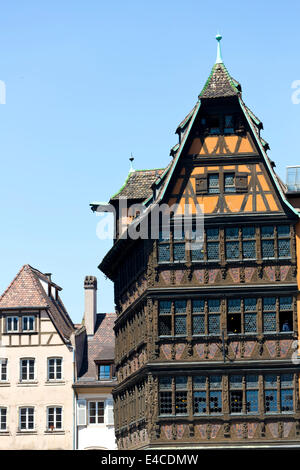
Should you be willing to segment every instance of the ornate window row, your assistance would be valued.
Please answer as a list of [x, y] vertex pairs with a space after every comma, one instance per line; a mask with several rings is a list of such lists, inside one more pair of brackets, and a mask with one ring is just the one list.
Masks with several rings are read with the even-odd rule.
[[[158, 304], [159, 324], [159, 336], [166, 336], [207, 335], [219, 335], [221, 331], [221, 323], [228, 334], [235, 334], [240, 333], [245, 334], [290, 332], [293, 331], [293, 296], [283, 296], [277, 297], [273, 296], [271, 297], [248, 297], [220, 299], [170, 300], [160, 300]], [[221, 308], [223, 301], [223, 308]]]
[[186, 236], [182, 230], [172, 231], [161, 231], [158, 246], [158, 262], [165, 262], [206, 261], [220, 261], [222, 251], [227, 261], [240, 260], [271, 259], [283, 259], [291, 257], [291, 248], [290, 225], [264, 225], [259, 227], [254, 226], [236, 227], [227, 227], [224, 231], [224, 243], [220, 228], [207, 228], [204, 233], [203, 241], [196, 241]]
[[135, 349], [144, 338], [146, 334], [146, 323], [144, 309], [143, 307], [141, 310], [132, 312], [132, 314], [126, 318], [122, 324], [119, 324], [115, 331], [117, 341], [116, 342], [116, 347], [115, 356], [117, 361], [130, 350]]
[[115, 283], [116, 285], [116, 289], [119, 294], [125, 290], [132, 282], [136, 280], [140, 272], [141, 272], [146, 268], [147, 260], [148, 253], [147, 244], [142, 241], [131, 253], [124, 262], [120, 264], [120, 267], [118, 271], [118, 275]]
[[[217, 415], [226, 412], [232, 414], [258, 414], [262, 412], [267, 414], [290, 413], [294, 412], [294, 396], [295, 380], [292, 373], [269, 374], [231, 374], [227, 376], [217, 375], [197, 375], [189, 377], [185, 376], [165, 376], [159, 377], [159, 410], [160, 416], [189, 415], [191, 411], [194, 416], [205, 415]], [[224, 402], [229, 403], [229, 409], [224, 410]]]
[[146, 402], [145, 398], [146, 394], [146, 382], [142, 382], [132, 387], [121, 393], [116, 399], [114, 406], [115, 419], [118, 428], [129, 424], [145, 417], [146, 411]]

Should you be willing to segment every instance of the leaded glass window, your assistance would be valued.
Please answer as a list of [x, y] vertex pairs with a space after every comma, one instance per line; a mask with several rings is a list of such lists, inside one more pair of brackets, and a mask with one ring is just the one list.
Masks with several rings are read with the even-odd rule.
[[183, 376], [179, 376], [175, 378], [175, 414], [179, 415], [188, 413], [187, 412], [187, 377]]
[[186, 333], [186, 301], [184, 300], [178, 300], [176, 301], [175, 302], [175, 335], [185, 335]]
[[217, 174], [209, 174], [208, 177], [208, 193], [219, 193], [219, 175]]
[[228, 310], [227, 319], [227, 325], [228, 333], [240, 333], [241, 331], [241, 299], [237, 299], [233, 298], [232, 299], [228, 299], [227, 304], [227, 312]]
[[184, 261], [185, 259], [185, 243], [180, 243], [174, 242], [174, 248], [173, 246], [174, 252], [174, 261]]
[[233, 134], [234, 132], [234, 119], [233, 115], [225, 115], [224, 118], [224, 134]]
[[220, 300], [218, 299], [209, 299], [208, 302], [208, 333], [211, 334], [219, 334], [220, 332]]
[[206, 395], [206, 391], [194, 391], [193, 394], [193, 398], [194, 414], [206, 414], [207, 412], [207, 405], [206, 400], [207, 402]]
[[225, 193], [230, 192], [236, 192], [235, 181], [235, 174], [233, 173], [225, 173], [224, 176], [224, 189]]
[[162, 335], [171, 335], [172, 316], [171, 315], [171, 301], [160, 301], [159, 304], [159, 334]]
[[159, 396], [160, 414], [163, 415], [168, 415], [172, 414], [172, 378], [170, 377], [160, 377], [159, 380]]
[[159, 244], [158, 249], [158, 261], [161, 262], [169, 262], [170, 260], [170, 244], [168, 243], [166, 244]]
[[239, 259], [239, 229], [236, 227], [230, 227], [225, 229], [225, 240], [226, 258], [229, 259]]
[[245, 298], [244, 301], [244, 329], [245, 333], [251, 333], [256, 332], [257, 328], [257, 315], [256, 311], [257, 307], [257, 299], [255, 298]]
[[206, 230], [206, 241], [207, 259], [210, 260], [218, 260], [219, 258], [219, 229], [217, 228], [210, 228]]
[[240, 375], [231, 375], [229, 380], [230, 386], [230, 409], [231, 413], [242, 413], [243, 409], [243, 401], [242, 380], [242, 376]]
[[273, 258], [275, 257], [274, 238], [274, 226], [262, 226], [261, 229], [261, 234], [262, 242], [261, 240], [262, 253], [262, 257], [265, 258]]
[[205, 325], [204, 304], [204, 300], [193, 300], [192, 303], [192, 323], [193, 335], [204, 334], [205, 332]]
[[242, 227], [242, 236], [243, 258], [246, 259], [255, 259], [256, 257], [256, 250], [255, 231], [255, 227], [253, 226]]
[[267, 297], [263, 299], [263, 328], [264, 332], [271, 332], [276, 331], [276, 298], [274, 297]]
[[281, 388], [280, 393], [280, 400], [281, 412], [285, 413], [288, 412], [292, 412], [294, 409], [294, 400], [293, 379], [293, 374], [281, 374], [280, 379], [280, 384]]
[[209, 409], [210, 413], [214, 414], [218, 414], [222, 412], [222, 377], [219, 375], [212, 375], [210, 376], [209, 377]]

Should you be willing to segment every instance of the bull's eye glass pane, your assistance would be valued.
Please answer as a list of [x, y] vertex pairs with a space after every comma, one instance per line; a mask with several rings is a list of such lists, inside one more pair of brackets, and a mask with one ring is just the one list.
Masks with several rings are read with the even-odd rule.
[[166, 314], [171, 312], [171, 301], [160, 301], [159, 304], [159, 313], [162, 314]]
[[244, 324], [245, 332], [247, 333], [256, 332], [256, 313], [245, 313], [244, 316]]
[[219, 176], [214, 174], [212, 175], [208, 175], [208, 192], [211, 193], [219, 193]]
[[278, 242], [278, 256], [281, 257], [290, 257], [290, 240], [288, 239], [279, 239]]
[[281, 391], [281, 410], [282, 412], [286, 412], [293, 411], [293, 389], [284, 389], [282, 390]]
[[197, 414], [205, 414], [207, 411], [206, 396], [206, 392], [204, 391], [197, 391], [193, 393], [194, 397], [194, 413]]
[[256, 311], [256, 306], [257, 300], [254, 298], [245, 298], [244, 301], [244, 305], [245, 311], [249, 312], [252, 311]]
[[175, 301], [175, 313], [185, 313], [186, 311], [186, 301], [184, 300], [177, 300], [179, 301]]
[[277, 229], [278, 237], [282, 237], [289, 236], [290, 234], [290, 226], [288, 225], [279, 225], [281, 226], [277, 226]]
[[222, 411], [222, 392], [220, 391], [210, 391], [209, 396], [209, 409], [211, 413], [221, 413]]
[[225, 192], [234, 192], [236, 191], [235, 184], [235, 177], [234, 173], [229, 173], [224, 175], [224, 186]]
[[263, 238], [267, 238], [275, 236], [274, 235], [274, 227], [272, 226], [262, 226], [261, 229], [261, 235]]
[[233, 312], [240, 312], [241, 310], [241, 299], [228, 299], [228, 312], [232, 313]]
[[242, 413], [243, 393], [243, 392], [239, 390], [235, 390], [230, 392], [230, 404], [231, 412], [234, 413]]
[[274, 312], [270, 312], [266, 313], [266, 311], [263, 315], [263, 326], [264, 332], [269, 332], [276, 331], [276, 313]]
[[158, 250], [158, 260], [161, 261], [170, 261], [170, 245], [168, 244], [162, 244], [164, 245], [159, 245]]
[[208, 242], [210, 243], [207, 243], [207, 256], [208, 260], [218, 260], [219, 258], [219, 243], [212, 242]]
[[175, 413], [178, 414], [186, 414], [187, 412], [187, 392], [185, 391], [176, 391], [175, 394]]
[[200, 334], [204, 334], [205, 332], [205, 319], [204, 315], [193, 315], [192, 324], [193, 330], [193, 334], [195, 335]]
[[257, 413], [258, 411], [258, 391], [256, 390], [250, 390], [246, 391], [246, 409], [247, 413]]
[[185, 260], [185, 243], [174, 243], [174, 261], [180, 261]]
[[220, 312], [220, 300], [218, 299], [209, 299], [208, 302], [208, 309], [209, 313], [214, 312]]
[[204, 312], [204, 300], [193, 300], [192, 303], [192, 307], [193, 313]]
[[193, 379], [193, 385], [194, 389], [205, 388], [206, 384], [206, 377], [204, 376], [194, 376]]
[[225, 231], [226, 240], [228, 240], [237, 239], [239, 235], [239, 229], [236, 227], [232, 227], [230, 228], [226, 228]]
[[172, 414], [172, 392], [166, 392], [160, 392], [160, 414]]
[[209, 334], [219, 334], [220, 332], [220, 315], [212, 314], [210, 314], [208, 318], [208, 326]]
[[235, 242], [226, 242], [226, 258], [229, 259], [238, 259], [239, 257], [239, 242], [237, 241], [233, 241]]
[[209, 228], [211, 229], [207, 229], [206, 232], [207, 240], [210, 241], [215, 241], [219, 239], [219, 229], [217, 228]]
[[275, 256], [274, 245], [274, 241], [272, 240], [262, 240], [262, 254], [263, 258], [272, 258]]
[[256, 250], [255, 241], [243, 241], [243, 257], [247, 259], [254, 259], [256, 256]]
[[265, 409], [266, 413], [277, 412], [277, 391], [275, 390], [265, 390]]
[[276, 298], [274, 297], [267, 297], [263, 299], [263, 307], [264, 311], [272, 311], [276, 309]]
[[247, 227], [243, 227], [242, 230], [242, 235], [243, 239], [250, 238], [254, 238], [255, 236], [255, 227], [251, 226]]
[[170, 377], [160, 377], [159, 380], [159, 384], [160, 390], [170, 390], [172, 385], [172, 378]]
[[182, 315], [176, 315], [175, 318], [175, 335], [182, 335], [186, 334], [186, 316]]
[[280, 305], [280, 310], [292, 310], [292, 297], [288, 296], [289, 297], [280, 297], [280, 301], [279, 299]]
[[192, 261], [204, 260], [204, 252], [203, 247], [201, 248], [195, 248], [191, 249], [191, 257]]

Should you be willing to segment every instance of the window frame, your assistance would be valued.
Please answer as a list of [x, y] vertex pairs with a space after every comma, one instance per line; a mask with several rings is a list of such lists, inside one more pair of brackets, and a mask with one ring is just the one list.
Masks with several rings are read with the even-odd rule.
[[[61, 405], [48, 405], [46, 411], [46, 428], [47, 432], [59, 432], [63, 431], [63, 406]], [[57, 410], [61, 410], [60, 415], [60, 420], [61, 426], [57, 428]], [[53, 408], [53, 427], [49, 424], [50, 412]]]
[[[36, 362], [35, 358], [31, 358], [33, 357], [29, 358], [20, 358], [20, 383], [26, 383], [35, 382], [36, 380]], [[30, 370], [30, 361], [33, 361], [33, 378], [30, 378], [31, 371]], [[23, 378], [23, 373], [24, 369], [23, 362], [25, 362], [26, 360], [26, 377], [30, 377], [28, 378]]]
[[[105, 424], [105, 400], [95, 399], [97, 400], [91, 399], [87, 401], [87, 425], [90, 426], [96, 426], [100, 424]], [[93, 423], [90, 421], [91, 417], [90, 411], [91, 405], [91, 404], [95, 404], [95, 422]], [[100, 418], [103, 418], [103, 422], [99, 422], [99, 417], [98, 413], [99, 409], [99, 404], [100, 402], [103, 406], [103, 415], [100, 415]]]
[[[47, 382], [59, 382], [64, 380], [63, 369], [63, 357], [58, 356], [54, 356], [52, 357], [48, 357], [47, 360]], [[54, 376], [54, 378], [50, 378], [50, 361], [54, 361], [53, 368], [54, 368], [53, 372]], [[57, 377], [58, 371], [57, 369], [59, 368], [60, 366], [60, 370], [61, 378]], [[60, 361], [60, 364], [57, 364], [57, 361]]]
[[[36, 428], [35, 417], [35, 406], [19, 406], [18, 410], [19, 418], [19, 432], [34, 432]], [[26, 426], [25, 428], [22, 428], [21, 423], [22, 425], [22, 421], [21, 419], [23, 410], [26, 410], [25, 420]], [[29, 410], [32, 410], [32, 414], [33, 418], [32, 423], [33, 421], [33, 427], [29, 427]]]

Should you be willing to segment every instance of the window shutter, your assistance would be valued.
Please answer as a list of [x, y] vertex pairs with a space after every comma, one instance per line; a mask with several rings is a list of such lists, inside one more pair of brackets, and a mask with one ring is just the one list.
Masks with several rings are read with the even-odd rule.
[[86, 400], [84, 399], [78, 399], [77, 404], [77, 425], [80, 426], [86, 426]]
[[207, 193], [207, 176], [197, 176], [196, 179], [196, 194], [202, 194]]
[[107, 400], [106, 403], [106, 407], [107, 425], [114, 425], [114, 415], [113, 404], [113, 400]]
[[247, 174], [237, 173], [235, 179], [236, 191], [239, 192], [246, 192], [248, 189], [248, 176]]

